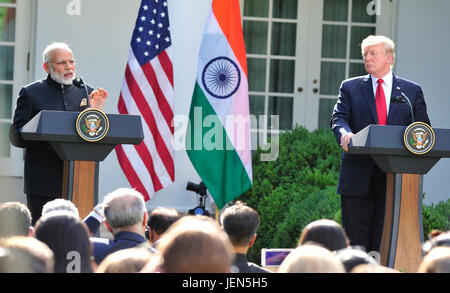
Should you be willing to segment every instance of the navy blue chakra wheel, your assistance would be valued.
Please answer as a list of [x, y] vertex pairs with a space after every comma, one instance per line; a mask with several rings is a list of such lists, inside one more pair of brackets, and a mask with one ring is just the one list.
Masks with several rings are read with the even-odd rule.
[[239, 87], [241, 78], [239, 69], [235, 62], [233, 62], [230, 58], [223, 56], [217, 57], [209, 61], [204, 68], [202, 74], [202, 82], [205, 89], [210, 95], [216, 98], [223, 99], [229, 98], [231, 96], [236, 92]]

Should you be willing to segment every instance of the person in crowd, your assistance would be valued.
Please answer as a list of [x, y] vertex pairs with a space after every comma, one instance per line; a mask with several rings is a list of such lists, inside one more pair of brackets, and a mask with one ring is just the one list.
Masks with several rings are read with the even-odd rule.
[[257, 230], [260, 223], [260, 219], [258, 213], [252, 208], [238, 200], [235, 204], [225, 209], [220, 218], [223, 229], [228, 235], [233, 247], [235, 255], [234, 265], [237, 269], [236, 273], [270, 273], [270, 271], [250, 262], [248, 262], [246, 256], [249, 249], [255, 242], [257, 235]]
[[25, 204], [18, 202], [7, 202], [3, 203], [0, 203], [0, 237], [21, 236], [32, 236], [34, 232], [32, 225], [32, 221], [31, 214], [28, 208]]
[[21, 132], [22, 128], [37, 114], [43, 110], [74, 111], [81, 111], [89, 107], [102, 109], [107, 99], [108, 93], [103, 89], [99, 88], [95, 90], [88, 86], [89, 97], [87, 97], [85, 87], [80, 85], [75, 79], [75, 60], [71, 48], [65, 43], [56, 42], [47, 46], [43, 53], [43, 68], [48, 75], [46, 79], [40, 80], [25, 86], [20, 90], [12, 125], [10, 127], [9, 137], [13, 146], [26, 149], [24, 161], [24, 192], [27, 197], [27, 204], [32, 216], [34, 226], [41, 215], [42, 209], [45, 203], [56, 198], [60, 198], [62, 193], [63, 171], [63, 162], [50, 145], [46, 142], [24, 141]]
[[339, 90], [339, 95], [331, 117], [330, 125], [337, 142], [344, 150], [338, 184], [337, 193], [341, 195], [342, 217], [342, 224], [353, 246], [362, 246], [368, 251], [379, 251], [381, 242], [386, 198], [386, 174], [378, 166], [369, 155], [347, 154], [352, 137], [358, 132], [370, 124], [391, 125], [397, 125], [404, 126], [409, 125], [412, 121], [408, 104], [404, 104], [391, 102], [391, 97], [405, 95], [409, 98], [412, 105], [415, 120], [430, 124], [426, 105], [421, 87], [417, 84], [396, 76], [392, 71], [395, 60], [394, 42], [385, 36], [376, 36], [370, 35], [361, 42], [361, 48], [365, 69], [369, 75], [353, 78], [343, 81]]
[[439, 231], [438, 233], [436, 230], [434, 236], [431, 237], [431, 239], [422, 244], [422, 250], [424, 256], [434, 248], [437, 247], [450, 247], [450, 231], [445, 232]]
[[[71, 201], [64, 199], [57, 198], [46, 203], [43, 207], [42, 212], [42, 216], [54, 211], [67, 211], [73, 213], [73, 215], [79, 218], [79, 210]], [[85, 218], [83, 221], [87, 226], [90, 232], [90, 235], [94, 236], [96, 234], [104, 220], [103, 210], [101, 204], [97, 204], [94, 208]]]
[[346, 273], [343, 265], [333, 253], [327, 249], [318, 245], [309, 243], [296, 247], [283, 261], [278, 270], [279, 273]]
[[351, 270], [350, 273], [398, 273], [400, 272], [396, 270], [391, 268], [380, 265], [366, 264], [362, 264], [358, 265]]
[[35, 229], [35, 237], [46, 244], [54, 252], [55, 266], [55, 273], [69, 273], [73, 272], [82, 273], [92, 273], [93, 269], [91, 259], [91, 244], [89, 240], [89, 231], [85, 224], [82, 223], [80, 219], [74, 216], [71, 212], [65, 211], [54, 211], [40, 218], [36, 224]]
[[54, 256], [52, 250], [47, 245], [33, 237], [21, 236], [14, 236], [3, 239], [0, 239], [0, 273], [54, 273]]
[[298, 242], [298, 246], [302, 245], [308, 242], [314, 242], [321, 245], [331, 251], [336, 251], [345, 248], [349, 246], [350, 242], [343, 228], [336, 222], [331, 220], [325, 219], [321, 219], [310, 223], [304, 228]]
[[143, 268], [150, 260], [153, 254], [149, 249], [141, 247], [136, 247], [120, 250], [108, 255], [99, 265], [95, 272], [98, 273], [136, 273], [140, 272]]
[[433, 248], [426, 254], [419, 267], [418, 270], [419, 273], [450, 273], [450, 247], [446, 246], [438, 246]]
[[373, 257], [372, 258], [369, 254], [362, 250], [351, 247], [349, 247], [336, 251], [337, 258], [341, 261], [345, 268], [346, 272], [349, 272], [354, 268], [359, 265], [364, 264], [369, 264], [375, 266], [379, 265], [378, 264]]
[[144, 200], [142, 194], [134, 189], [126, 188], [120, 188], [105, 196], [102, 205], [105, 218], [104, 224], [111, 233], [115, 239], [91, 238], [93, 245], [93, 253], [96, 264], [100, 264], [105, 259], [107, 255], [119, 250], [133, 247], [147, 243], [145, 236], [145, 231], [147, 224], [147, 220], [148, 216]]
[[70, 201], [65, 199], [58, 198], [48, 202], [43, 206], [41, 216], [43, 216], [53, 211], [60, 211], [64, 210], [72, 213], [75, 217], [79, 218], [79, 211], [77, 207]]
[[141, 272], [182, 273], [230, 273], [234, 255], [232, 245], [227, 235], [222, 229], [218, 223], [207, 216], [197, 216], [185, 216], [181, 218], [170, 227], [163, 235], [160, 239], [157, 245], [158, 252], [144, 268]]
[[150, 212], [148, 221], [147, 223], [146, 236], [153, 248], [155, 248], [161, 236], [172, 224], [178, 220], [181, 216], [178, 211], [172, 208], [164, 207], [159, 207]]

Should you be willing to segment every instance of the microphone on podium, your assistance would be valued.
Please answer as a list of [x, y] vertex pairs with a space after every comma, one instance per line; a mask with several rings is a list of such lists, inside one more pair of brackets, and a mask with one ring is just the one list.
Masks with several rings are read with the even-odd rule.
[[79, 76], [78, 78], [74, 80], [74, 84], [78, 87], [84, 87], [86, 93], [87, 107], [88, 108], [92, 107], [90, 106], [89, 95], [87, 87], [82, 77], [83, 76]]
[[410, 111], [410, 114], [412, 122], [413, 124], [415, 121], [415, 119], [413, 110], [412, 105], [409, 98], [402, 92], [401, 91], [400, 96], [392, 96], [391, 98], [391, 102], [396, 103], [403, 103], [401, 104], [407, 103], [409, 107]]

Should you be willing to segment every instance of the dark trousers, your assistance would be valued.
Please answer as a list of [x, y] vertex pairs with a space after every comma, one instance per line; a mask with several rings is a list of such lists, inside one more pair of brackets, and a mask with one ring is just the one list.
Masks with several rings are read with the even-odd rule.
[[51, 196], [29, 195], [27, 195], [27, 205], [31, 213], [32, 221], [32, 226], [34, 226], [41, 216], [43, 206], [48, 202], [55, 199], [60, 197], [52, 196]]
[[359, 196], [341, 195], [342, 215], [342, 221], [343, 227], [349, 238], [352, 246], [363, 246], [367, 252], [374, 251], [379, 251], [383, 229], [386, 197], [386, 174], [381, 171], [378, 166], [375, 166], [370, 183], [368, 194]]

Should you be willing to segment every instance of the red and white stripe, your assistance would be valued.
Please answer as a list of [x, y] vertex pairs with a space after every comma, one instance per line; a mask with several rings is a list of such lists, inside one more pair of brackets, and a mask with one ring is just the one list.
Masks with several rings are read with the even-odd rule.
[[141, 67], [134, 55], [133, 50], [130, 50], [118, 105], [119, 114], [141, 115], [145, 140], [139, 145], [117, 145], [116, 151], [119, 162], [131, 186], [143, 194], [146, 201], [150, 199], [157, 191], [171, 184], [174, 180], [174, 158], [173, 137], [174, 131], [172, 123], [174, 113], [173, 68], [170, 56], [170, 47]]

